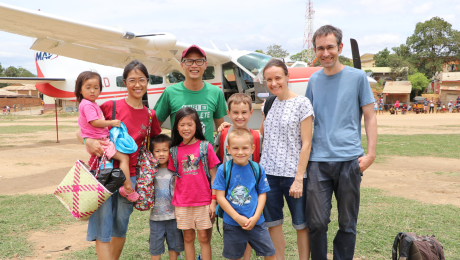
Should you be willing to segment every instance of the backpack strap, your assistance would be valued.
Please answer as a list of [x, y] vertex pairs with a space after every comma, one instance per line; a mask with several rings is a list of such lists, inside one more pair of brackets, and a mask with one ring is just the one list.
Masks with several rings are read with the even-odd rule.
[[224, 164], [224, 171], [225, 185], [225, 199], [228, 193], [229, 185], [231, 177], [231, 174], [233, 166], [233, 159], [232, 159], [228, 161]]
[[257, 163], [253, 161], [250, 160], [248, 161], [254, 174], [256, 182], [255, 186], [256, 190], [257, 194], [258, 192], [258, 187], [260, 180], [261, 176], [260, 173], [261, 171], [260, 164]]
[[277, 96], [270, 96], [265, 100], [264, 107], [264, 114], [265, 118], [267, 117], [269, 110], [270, 110], [273, 103]]
[[225, 155], [225, 148], [226, 150], [225, 144], [225, 140], [226, 138], [230, 127], [225, 127], [220, 134], [220, 138], [219, 151], [221, 161], [223, 161], [223, 159]]
[[[409, 256], [410, 250], [411, 247], [415, 239], [407, 234], [403, 232], [400, 232], [395, 238], [395, 239], [392, 250], [392, 259], [395, 260], [407, 260]], [[397, 252], [399, 247], [399, 244], [401, 244], [401, 248], [398, 256]]]
[[175, 170], [173, 176], [177, 176], [177, 177], [181, 178], [181, 177], [178, 171], [179, 168], [178, 167], [177, 152], [178, 154], [178, 146], [174, 146], [170, 148], [170, 154], [172, 158], [174, 164]]
[[254, 130], [250, 129], [250, 131], [253, 137], [253, 142], [255, 146], [255, 150], [253, 154], [253, 161], [259, 163], [260, 161], [260, 136], [259, 132]]
[[211, 190], [212, 189], [211, 184], [211, 178], [209, 166], [208, 161], [208, 149], [209, 141], [205, 141], [201, 140], [200, 143], [200, 154], [196, 161], [195, 160], [194, 164], [196, 167], [201, 159], [205, 173], [210, 185]]

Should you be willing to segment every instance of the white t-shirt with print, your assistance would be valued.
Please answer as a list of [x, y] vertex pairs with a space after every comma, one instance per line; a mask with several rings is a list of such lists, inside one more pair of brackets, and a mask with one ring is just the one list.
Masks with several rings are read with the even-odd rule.
[[[297, 170], [302, 144], [300, 123], [310, 116], [314, 116], [313, 108], [309, 99], [300, 95], [292, 99], [286, 100], [281, 100], [275, 99], [263, 124], [264, 130], [264, 140], [260, 165], [265, 169], [267, 175], [287, 177], [295, 177]], [[306, 172], [304, 176], [306, 178]]]

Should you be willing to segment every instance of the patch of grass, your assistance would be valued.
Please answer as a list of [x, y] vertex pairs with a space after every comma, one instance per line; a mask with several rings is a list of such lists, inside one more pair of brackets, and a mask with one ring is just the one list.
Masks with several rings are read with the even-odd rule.
[[[426, 156], [439, 157], [458, 158], [460, 153], [460, 134], [453, 134], [437, 135], [423, 134], [421, 135], [379, 135], [377, 142], [377, 158], [382, 155], [391, 156]], [[362, 135], [362, 140], [361, 140], [364, 150], [367, 151], [367, 140], [365, 135]]]
[[56, 198], [52, 195], [16, 195], [12, 196], [0, 196], [0, 238], [0, 259], [11, 258], [17, 253], [21, 259], [29, 255], [33, 250], [33, 246], [27, 242], [27, 232], [38, 230], [58, 230], [60, 225], [72, 224], [77, 222]]
[[[55, 130], [55, 126], [53, 125], [38, 126], [22, 125], [13, 125], [9, 126], [0, 126], [0, 134], [17, 134], [34, 133], [42, 131], [51, 131]], [[64, 132], [73, 131], [77, 131], [78, 127], [79, 126], [59, 126], [59, 131], [66, 131]]]
[[438, 175], [443, 175], [456, 176], [460, 176], [460, 173], [456, 172], [433, 172]]
[[[460, 226], [460, 208], [449, 205], [432, 205], [397, 197], [392, 197], [379, 190], [370, 188], [361, 188], [361, 204], [357, 230], [357, 241], [355, 253], [355, 257], [365, 257], [365, 259], [390, 259], [392, 244], [397, 233], [402, 231], [409, 232], [414, 232], [420, 235], [435, 235], [444, 247], [445, 255], [447, 260], [459, 259], [460, 251], [458, 244], [460, 234], [455, 227]], [[19, 258], [23, 258], [29, 255], [33, 250], [33, 245], [27, 243], [27, 232], [39, 230], [55, 230], [66, 224], [72, 224], [77, 222], [53, 195], [18, 195], [16, 196], [0, 196], [0, 237], [0, 259], [7, 258], [12, 258], [15, 253], [19, 253]], [[126, 242], [121, 259], [148, 259], [149, 217], [149, 212], [142, 212], [135, 210], [131, 216]], [[286, 259], [297, 259], [298, 255], [296, 243], [296, 232], [292, 227], [289, 212], [286, 205], [284, 211], [285, 221], [283, 225], [286, 242]], [[328, 232], [329, 252], [332, 252], [332, 243], [338, 228], [336, 202], [333, 198], [333, 208]], [[60, 259], [97, 259], [94, 245], [84, 250], [66, 254]], [[223, 242], [215, 227], [212, 242], [213, 259], [223, 259], [221, 255]], [[253, 259], [261, 260], [253, 251]], [[197, 256], [199, 251], [199, 246], [196, 242]], [[161, 259], [169, 259], [165, 253]], [[222, 231], [222, 220], [219, 225]]]
[[0, 145], [0, 148], [3, 148], [14, 147], [14, 145]]
[[15, 163], [15, 165], [20, 166], [25, 166], [33, 164], [31, 163], [26, 163], [23, 162], [19, 163]]
[[56, 141], [48, 140], [41, 140], [36, 143], [56, 143]]

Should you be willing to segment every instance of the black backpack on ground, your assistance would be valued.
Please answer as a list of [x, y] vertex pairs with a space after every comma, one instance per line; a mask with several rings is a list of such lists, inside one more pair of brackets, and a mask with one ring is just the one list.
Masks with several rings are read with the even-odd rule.
[[[419, 236], [414, 233], [410, 233], [400, 232], [396, 237], [394, 243], [392, 251], [392, 259], [395, 260], [445, 260], [443, 248], [437, 239], [433, 236]], [[397, 253], [399, 248], [399, 256]]]

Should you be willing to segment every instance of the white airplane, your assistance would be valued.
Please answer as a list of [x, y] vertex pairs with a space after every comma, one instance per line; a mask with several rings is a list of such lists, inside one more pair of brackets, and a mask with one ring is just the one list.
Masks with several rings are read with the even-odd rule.
[[[36, 84], [37, 89], [42, 93], [48, 96], [72, 102], [76, 100], [74, 95], [75, 81], [80, 72], [87, 70], [97, 71], [103, 79], [103, 90], [97, 101], [99, 104], [109, 100], [121, 99], [127, 96], [127, 92], [122, 80], [122, 73], [124, 66], [136, 58], [145, 65], [151, 75], [147, 93], [143, 98], [152, 108], [166, 87], [185, 80], [180, 63], [181, 52], [191, 45], [177, 41], [174, 35], [167, 33], [137, 34], [124, 29], [98, 25], [65, 18], [53, 15], [0, 3], [0, 30], [37, 39], [30, 48], [37, 51], [35, 58], [38, 78], [0, 78], [0, 83], [21, 83]], [[218, 50], [213, 43], [214, 49], [203, 48], [207, 56], [208, 67], [203, 76], [204, 80], [222, 89], [226, 99], [233, 93], [244, 93], [252, 97], [254, 109], [259, 109], [265, 98], [269, 93], [264, 84], [263, 78], [260, 72], [271, 57], [264, 54], [254, 52], [231, 50], [227, 45], [228, 51]], [[300, 95], [304, 95], [310, 75], [322, 68], [318, 67], [296, 67], [289, 68], [291, 89]], [[254, 119], [248, 127], [259, 128], [261, 120], [261, 113], [254, 113]], [[243, 79], [244, 72], [252, 78], [254, 82], [248, 82]], [[162, 125], [168, 127], [169, 119]]]

